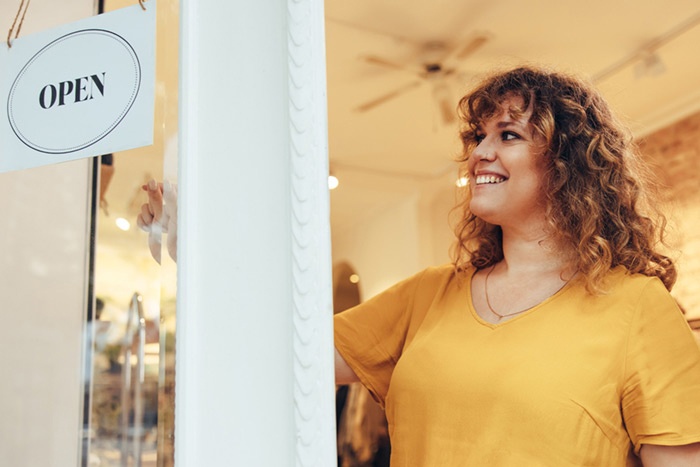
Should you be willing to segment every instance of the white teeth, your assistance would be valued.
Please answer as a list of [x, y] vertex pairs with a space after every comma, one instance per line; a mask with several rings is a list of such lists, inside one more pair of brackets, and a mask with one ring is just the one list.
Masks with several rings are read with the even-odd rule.
[[475, 181], [477, 185], [482, 184], [495, 184], [500, 183], [506, 180], [506, 178], [504, 177], [493, 175], [480, 175], [476, 176]]

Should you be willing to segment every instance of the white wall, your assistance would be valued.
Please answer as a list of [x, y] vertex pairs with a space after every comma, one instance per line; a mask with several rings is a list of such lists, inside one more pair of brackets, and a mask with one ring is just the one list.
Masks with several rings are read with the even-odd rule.
[[[83, 385], [80, 379], [84, 320], [86, 307], [87, 217], [90, 173], [88, 160], [83, 160], [53, 166], [0, 174], [0, 279], [0, 341], [2, 345], [0, 356], [0, 465], [16, 467], [68, 467], [78, 465], [82, 421]], [[94, 10], [93, 0], [37, 0], [31, 4], [22, 29], [22, 36], [60, 24], [90, 16]], [[0, 6], [0, 16], [8, 28], [20, 2], [3, 2]]]
[[332, 249], [334, 262], [347, 261], [360, 277], [361, 298], [365, 300], [426, 267], [449, 262], [449, 248], [453, 239], [446, 219], [454, 201], [453, 190], [448, 183], [444, 186], [430, 187], [424, 191], [409, 195], [389, 209], [360, 223], [343, 232], [333, 232]]
[[388, 210], [342, 233], [333, 232], [332, 241], [333, 262], [347, 261], [360, 277], [361, 298], [364, 300], [373, 296], [397, 282], [413, 274], [421, 268], [418, 227], [417, 196], [411, 196]]

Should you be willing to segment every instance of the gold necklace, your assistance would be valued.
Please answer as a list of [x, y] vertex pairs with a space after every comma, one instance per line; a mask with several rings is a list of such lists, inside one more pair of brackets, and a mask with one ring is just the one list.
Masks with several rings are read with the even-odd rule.
[[[501, 319], [519, 314], [529, 310], [535, 307], [537, 305], [534, 305], [518, 311], [506, 314], [501, 314], [495, 311], [492, 306], [489, 299], [488, 290], [488, 280], [496, 265], [494, 264], [486, 275], [484, 283], [484, 291], [487, 305], [491, 313], [498, 317], [498, 321], [502, 320]], [[550, 297], [556, 294], [563, 289], [576, 274], [575, 273], [572, 277], [565, 281], [563, 285], [553, 293], [550, 296]]]
[[505, 317], [513, 316], [525, 312], [533, 307], [529, 307], [522, 310], [506, 314], [501, 314], [495, 311], [490, 302], [488, 292], [488, 280], [496, 265], [494, 264], [487, 274], [485, 278], [484, 285], [484, 291], [487, 305], [491, 313], [497, 317], [499, 321]]

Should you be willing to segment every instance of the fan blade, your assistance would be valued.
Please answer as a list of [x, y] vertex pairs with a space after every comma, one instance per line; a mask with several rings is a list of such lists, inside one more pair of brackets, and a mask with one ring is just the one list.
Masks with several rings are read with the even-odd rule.
[[405, 71], [411, 71], [406, 66], [375, 56], [368, 55], [360, 57], [367, 63], [383, 67]]
[[452, 98], [452, 94], [448, 85], [444, 79], [435, 83], [433, 89], [433, 98], [437, 106], [442, 119], [443, 123], [450, 124], [456, 120], [456, 104]]
[[491, 35], [487, 33], [479, 33], [474, 36], [462, 47], [457, 49], [455, 56], [456, 59], [461, 60], [465, 59], [470, 55], [474, 53], [486, 43], [491, 39]]
[[456, 106], [451, 103], [449, 99], [440, 99], [438, 102], [439, 109], [442, 117], [443, 122], [446, 124], [450, 124], [454, 122], [456, 118]]
[[405, 43], [417, 46], [421, 45], [412, 38], [408, 36], [399, 35], [369, 27], [363, 24], [357, 24], [338, 18], [334, 18], [327, 15], [325, 17], [325, 23], [333, 23], [343, 27], [352, 29], [360, 32], [372, 34], [388, 38], [398, 43]]
[[408, 91], [422, 84], [420, 81], [414, 81], [403, 86], [393, 91], [383, 95], [377, 98], [367, 102], [355, 108], [355, 110], [361, 112], [365, 112], [390, 100], [395, 98]]

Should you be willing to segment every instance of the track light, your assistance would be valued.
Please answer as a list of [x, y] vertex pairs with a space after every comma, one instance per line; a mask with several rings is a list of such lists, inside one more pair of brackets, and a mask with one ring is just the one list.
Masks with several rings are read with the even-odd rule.
[[666, 67], [657, 52], [651, 51], [647, 51], [641, 55], [640, 60], [635, 66], [634, 69], [635, 78], [640, 79], [646, 77], [657, 77], [665, 73]]
[[339, 181], [337, 177], [336, 177], [332, 174], [331, 173], [328, 177], [328, 186], [329, 190], [333, 190], [337, 188], [339, 184]]

